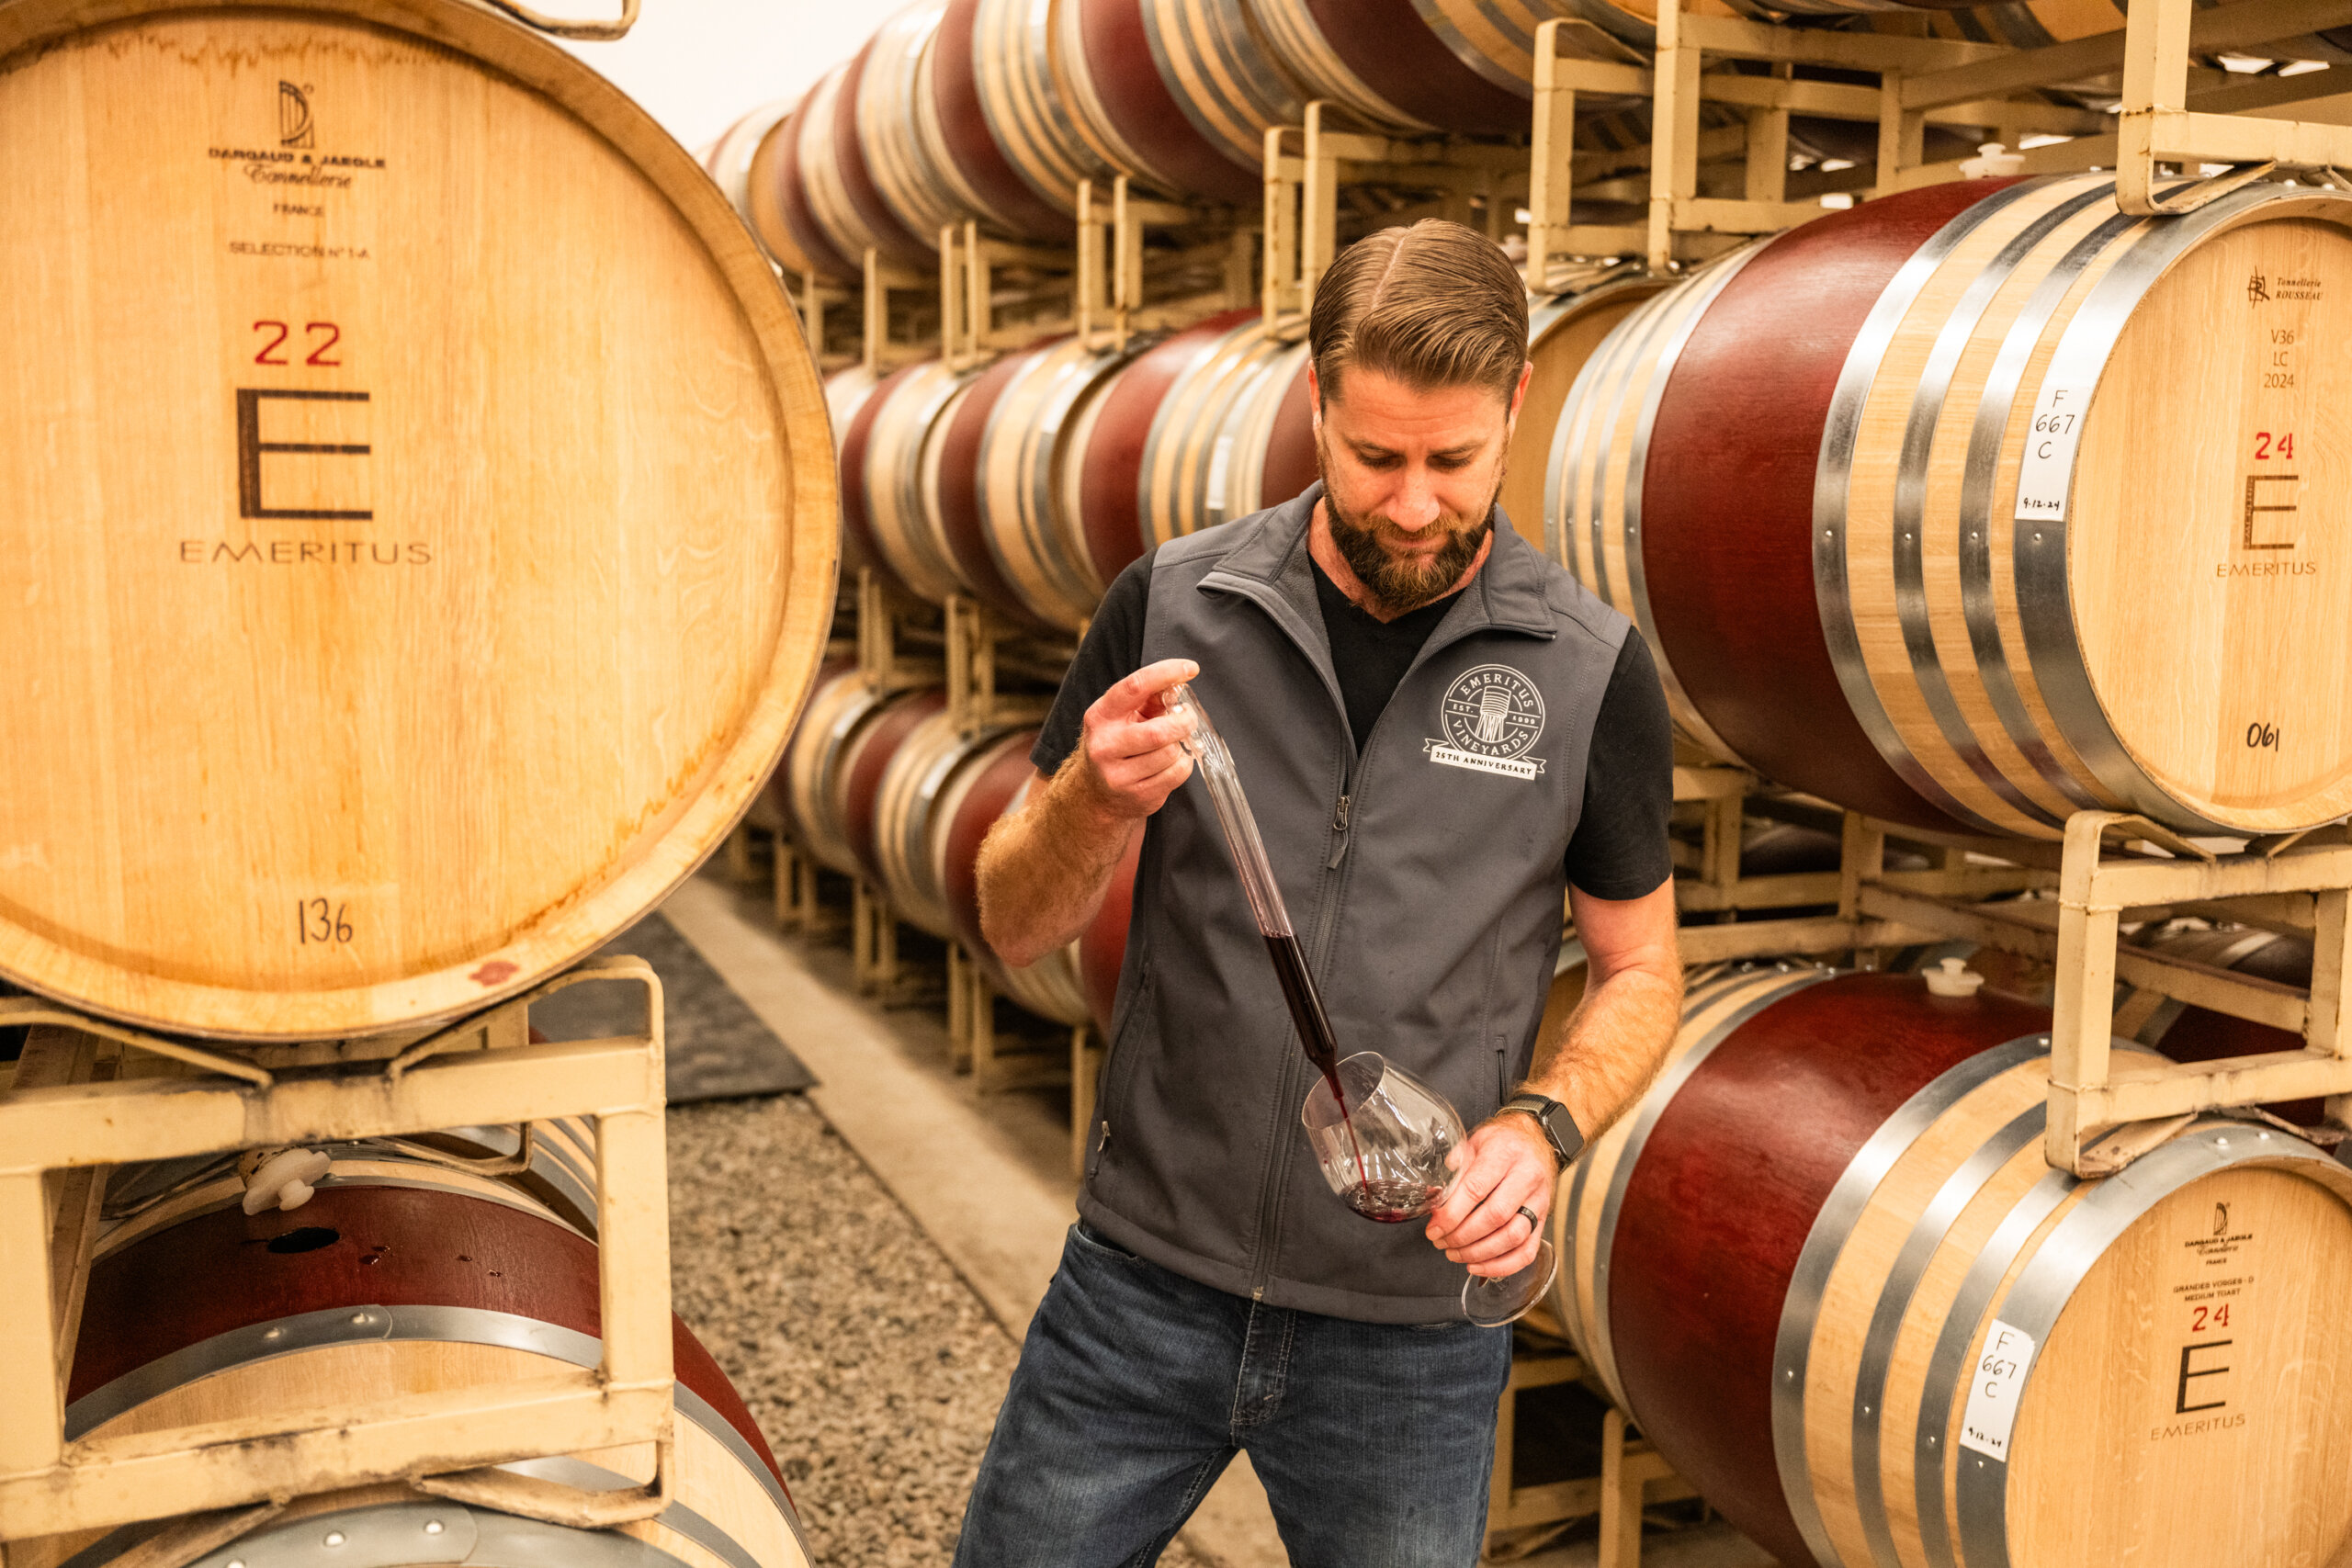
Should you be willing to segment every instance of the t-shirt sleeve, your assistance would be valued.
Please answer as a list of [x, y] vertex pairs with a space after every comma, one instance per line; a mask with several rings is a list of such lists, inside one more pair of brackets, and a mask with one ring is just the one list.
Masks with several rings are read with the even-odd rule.
[[1667, 829], [1672, 806], [1673, 727], [1662, 686], [1645, 641], [1636, 629], [1627, 634], [1597, 715], [1589, 753], [1581, 814], [1566, 855], [1567, 880], [1591, 897], [1612, 900], [1634, 899], [1654, 891], [1670, 876], [1672, 866]]
[[1085, 713], [1108, 688], [1140, 668], [1153, 554], [1148, 553], [1125, 568], [1114, 581], [1095, 611], [1077, 655], [1068, 670], [1031, 753], [1033, 763], [1041, 773], [1052, 775], [1080, 744]]

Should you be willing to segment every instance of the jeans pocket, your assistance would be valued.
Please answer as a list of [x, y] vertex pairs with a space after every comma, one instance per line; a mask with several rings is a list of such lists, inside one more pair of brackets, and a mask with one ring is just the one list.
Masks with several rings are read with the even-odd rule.
[[1144, 1261], [1139, 1256], [1105, 1238], [1081, 1220], [1073, 1224], [1071, 1232], [1080, 1247], [1126, 1263], [1136, 1264]]

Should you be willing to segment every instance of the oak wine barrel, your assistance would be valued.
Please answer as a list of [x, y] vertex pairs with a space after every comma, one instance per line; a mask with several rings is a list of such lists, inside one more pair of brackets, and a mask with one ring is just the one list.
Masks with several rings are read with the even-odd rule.
[[881, 883], [899, 919], [941, 938], [954, 938], [955, 922], [942, 873], [940, 848], [967, 794], [975, 786], [988, 760], [1015, 728], [1005, 723], [984, 725], [967, 732], [956, 715], [943, 709], [919, 722], [891, 757], [876, 789], [875, 840]]
[[1957, 1568], [2060, 1568], [2082, 1562], [2330, 1562], [2352, 1534], [2352, 1174], [2305, 1141], [2246, 1121], [2206, 1117], [2113, 1179], [2084, 1181], [2049, 1168], [2041, 1147], [2049, 1070], [2046, 1010], [1984, 989], [1966, 998], [1932, 998], [1917, 977], [1740, 965], [1695, 983], [1667, 1071], [1646, 1097], [1564, 1175], [1555, 1230], [1570, 1288], [1555, 1295], [1576, 1342], [1633, 1421], [1716, 1508], [1785, 1564], [1948, 1563]]
[[1257, 208], [1262, 200], [1263, 135], [1273, 126], [1299, 123], [1306, 100], [1258, 39], [1244, 0], [1059, 0], [1053, 13], [1057, 82], [1084, 135], [1106, 163], [1169, 196], [1196, 195], [1239, 207]]
[[[649, 117], [549, 39], [456, 0], [230, 9], [141, 0], [106, 10], [32, 0], [0, 13], [0, 183], [22, 214], [0, 263], [9, 330], [0, 336], [0, 580], [17, 649], [0, 702], [12, 761], [0, 787], [0, 976], [82, 1009], [151, 1028], [244, 1041], [335, 1038], [405, 1028], [483, 1008], [578, 960], [658, 902], [729, 833], [775, 761], [820, 658], [834, 594], [836, 498], [816, 372], [774, 274], [711, 180]], [[528, 180], [491, 175], [528, 148]]]
[[858, 863], [835, 801], [835, 782], [843, 772], [845, 755], [866, 725], [878, 714], [888, 694], [870, 682], [851, 660], [830, 665], [809, 702], [777, 771], [783, 784], [782, 816], [797, 840], [820, 863], [844, 875], [858, 875]]
[[826, 73], [810, 91], [797, 118], [799, 174], [814, 220], [834, 252], [856, 268], [854, 276], [862, 280], [865, 252], [877, 250], [885, 261], [920, 269], [935, 265], [936, 236], [914, 233], [893, 212], [876, 184], [858, 138], [857, 96], [874, 39], [855, 55]]
[[1087, 141], [1057, 83], [1052, 58], [1052, 0], [980, 0], [973, 11], [971, 57], [974, 91], [989, 135], [1008, 164], [1037, 198], [1063, 218], [1054, 228], [1058, 236], [1076, 214], [1076, 187], [1082, 179], [1096, 181], [1099, 199], [1108, 200], [1112, 164]]
[[1083, 446], [1080, 433], [1090, 430], [1092, 412], [1134, 355], [1095, 351], [1072, 339], [1023, 354], [993, 400], [977, 450], [978, 515], [987, 549], [1016, 603], [1010, 613], [1073, 634], [1092, 613], [1108, 583], [1098, 573], [1087, 544], [1076, 490]]
[[[1002, 233], [1062, 243], [1075, 238], [1074, 192], [1042, 191], [1034, 181], [1035, 165], [1023, 166], [1000, 140], [995, 123], [1016, 96], [1029, 98], [1028, 90], [1014, 94], [1007, 85], [1013, 78], [1033, 82], [1036, 71], [1035, 32], [1045, 26], [1053, 0], [949, 0], [930, 52], [930, 93], [924, 111], [937, 129], [947, 168], [969, 198], [971, 213]], [[1016, 58], [1009, 61], [1002, 51], [1011, 43]], [[1067, 117], [1056, 94], [1053, 109]]]
[[867, 723], [859, 726], [831, 758], [832, 769], [823, 785], [828, 825], [849, 848], [853, 860], [853, 873], [878, 890], [887, 885], [880, 847], [882, 782], [894, 759], [923, 723], [944, 710], [948, 699], [943, 688], [932, 687], [901, 692], [885, 698]]
[[2132, 220], [2117, 212], [2109, 176], [1939, 185], [1864, 204], [1748, 246], [1647, 302], [1593, 355], [1559, 420], [1547, 474], [1545, 528], [1553, 553], [1648, 634], [1679, 724], [1697, 741], [1771, 778], [1897, 822], [2049, 838], [2080, 807], [2132, 810], [2193, 831], [2252, 834], [2309, 828], [2352, 808], [2351, 616], [2336, 549], [2352, 520], [2352, 489], [2323, 479], [2322, 411], [2342, 402], [2352, 363], [2313, 346], [2344, 341], [2352, 315], [2352, 200], [2308, 187], [2250, 186], [2183, 219]]
[[[328, 1184], [300, 1210], [247, 1216], [235, 1205], [188, 1214], [93, 1261], [65, 1414], [69, 1437], [118, 1436], [350, 1399], [529, 1376], [556, 1365], [594, 1366], [601, 1358], [596, 1247], [549, 1214], [525, 1205], [429, 1187], [380, 1182]], [[205, 1562], [364, 1561], [390, 1566], [458, 1561], [794, 1568], [808, 1562], [796, 1514], [768, 1444], [722, 1371], [683, 1324], [672, 1319], [677, 1412], [671, 1506], [649, 1520], [589, 1533], [391, 1487], [362, 1488], [308, 1499]], [[139, 1560], [138, 1545], [168, 1520], [12, 1545], [12, 1562], [92, 1564]], [[650, 1468], [636, 1449], [515, 1461], [503, 1469], [591, 1490], [642, 1484]]]
[[801, 115], [808, 103], [806, 96], [761, 139], [747, 173], [746, 207], [751, 226], [775, 264], [786, 272], [839, 283], [862, 279], [862, 263], [841, 254], [819, 225], [801, 168], [799, 153]]
[[842, 530], [852, 554], [880, 570], [911, 595], [934, 604], [972, 590], [944, 532], [936, 498], [940, 474], [939, 445], [974, 376], [951, 370], [934, 358], [904, 367], [883, 378], [849, 419], [841, 444]]
[[1106, 584], [1131, 561], [1166, 540], [1292, 499], [1315, 480], [1316, 469], [1305, 344], [1286, 344], [1263, 331], [1253, 310], [1223, 312], [1169, 337], [1131, 361], [1100, 396], [1073, 454], [1080, 520], [1097, 576]]
[[885, 21], [864, 49], [854, 104], [856, 138], [872, 186], [899, 229], [935, 253], [938, 231], [968, 216], [974, 206], [942, 165], [934, 118], [928, 122], [920, 110], [930, 84], [924, 70], [947, 0], [919, 0]]
[[790, 112], [798, 100], [787, 97], [756, 107], [732, 123], [702, 156], [703, 166], [746, 224], [753, 223], [750, 195], [752, 160], [768, 133]]
[[1039, 731], [1030, 728], [999, 736], [974, 763], [970, 784], [945, 818], [945, 831], [934, 838], [938, 881], [951, 913], [954, 936], [986, 973], [996, 989], [1035, 1015], [1070, 1026], [1087, 1022], [1091, 1015], [1080, 967], [1080, 942], [1070, 942], [1021, 969], [1005, 964], [986, 941], [980, 922], [976, 861], [983, 840], [1000, 818], [1021, 807], [1035, 775], [1028, 756]]
[[1553, 294], [1530, 299], [1528, 358], [1533, 367], [1512, 434], [1504, 479], [1498, 499], [1508, 517], [1532, 538], [1540, 536], [1544, 511], [1545, 469], [1554, 429], [1575, 383], [1597, 348], [1634, 309], [1668, 287], [1668, 280], [1650, 278], [1637, 263], [1600, 269]]
[[[1532, 111], [1534, 29], [1555, 17], [1581, 19], [1599, 32], [1567, 28], [1563, 39], [1572, 57], [1623, 63], [1632, 50], [1655, 51], [1655, 9], [1599, 0], [1252, 0], [1250, 10], [1282, 64], [1315, 97], [1331, 98], [1367, 120], [1401, 129], [1513, 135], [1526, 135]], [[1731, 15], [1721, 0], [1702, 0], [1690, 9], [1699, 14]], [[1580, 115], [1591, 100], [1579, 94]]]

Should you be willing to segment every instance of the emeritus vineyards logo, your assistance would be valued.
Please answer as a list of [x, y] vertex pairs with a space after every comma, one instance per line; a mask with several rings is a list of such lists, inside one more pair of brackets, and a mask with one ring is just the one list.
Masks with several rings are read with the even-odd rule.
[[1544, 772], [1544, 759], [1527, 756], [1541, 739], [1546, 720], [1542, 695], [1525, 674], [1507, 665], [1480, 665], [1460, 676], [1450, 687], [1440, 704], [1441, 736], [1425, 739], [1424, 752], [1435, 763], [1510, 777], [1532, 779]]

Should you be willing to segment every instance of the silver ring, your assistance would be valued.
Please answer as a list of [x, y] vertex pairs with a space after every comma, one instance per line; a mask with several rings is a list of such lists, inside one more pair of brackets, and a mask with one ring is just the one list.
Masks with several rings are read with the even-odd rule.
[[1523, 1204], [1518, 1208], [1517, 1213], [1526, 1218], [1530, 1224], [1532, 1234], [1542, 1231], [1542, 1223], [1539, 1217]]

